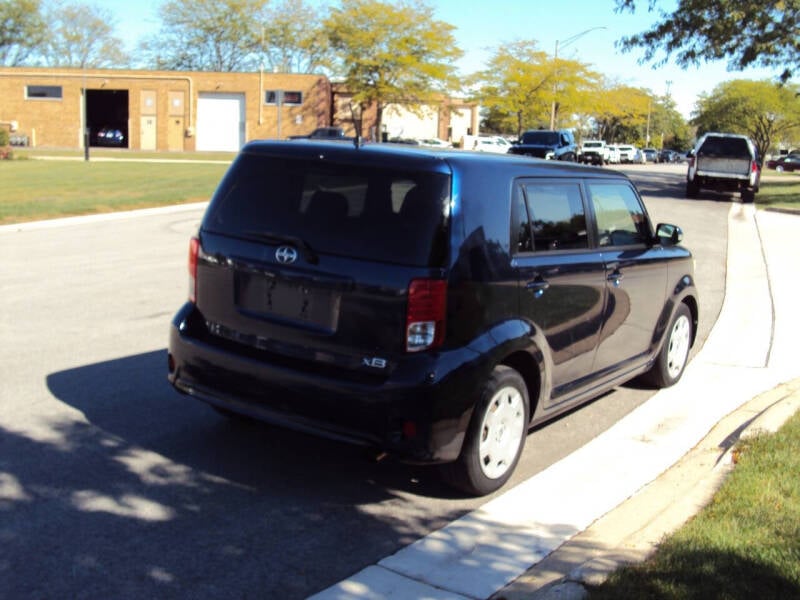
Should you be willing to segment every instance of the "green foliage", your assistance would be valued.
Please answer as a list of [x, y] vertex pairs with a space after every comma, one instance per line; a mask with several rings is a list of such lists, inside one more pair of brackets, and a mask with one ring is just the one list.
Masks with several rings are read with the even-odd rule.
[[[549, 126], [551, 110], [555, 102], [556, 127], [571, 126], [571, 115], [587, 111], [595, 101], [600, 79], [600, 75], [588, 69], [588, 65], [575, 60], [554, 59], [538, 48], [535, 40], [522, 40], [502, 45], [495, 49], [485, 70], [473, 75], [473, 82], [480, 86], [476, 97], [486, 109], [486, 116], [492, 120], [484, 122], [503, 131], [513, 131], [520, 135], [524, 130]], [[567, 119], [559, 119], [559, 115], [568, 115]]]
[[140, 44], [140, 50], [145, 64], [151, 68], [171, 70], [191, 70], [229, 72], [246, 70], [258, 64], [257, 50], [261, 37], [260, 24], [266, 21], [266, 7], [269, 0], [167, 0], [160, 6], [161, 28], [158, 33], [143, 40]]
[[8, 145], [9, 145], [9, 133], [4, 127], [0, 127], [0, 147], [4, 147]]
[[120, 67], [128, 62], [128, 58], [123, 49], [123, 41], [114, 35], [115, 23], [111, 11], [94, 5], [78, 2], [65, 2], [53, 0], [46, 7], [44, 18], [47, 24], [48, 34], [40, 49], [46, 64], [52, 67], [99, 68]]
[[531, 40], [523, 40], [499, 46], [494, 51], [485, 70], [473, 75], [473, 82], [480, 85], [476, 98], [483, 106], [489, 119], [484, 121], [484, 125], [497, 131], [515, 132], [519, 136], [524, 130], [548, 125], [551, 102], [553, 98], [554, 66], [545, 52], [538, 49], [536, 41]]
[[45, 25], [40, 13], [40, 0], [0, 0], [0, 65], [7, 66], [19, 66], [25, 64], [26, 59], [34, 53], [39, 44], [44, 39]]
[[336, 60], [334, 70], [343, 76], [347, 89], [353, 93], [354, 102], [364, 108], [374, 103], [377, 107], [377, 127], [379, 131], [383, 109], [388, 103], [422, 103], [434, 101], [437, 92], [445, 93], [456, 86], [454, 61], [462, 55], [453, 36], [453, 26], [435, 19], [433, 9], [421, 0], [402, 0], [396, 3], [377, 0], [343, 0], [339, 7], [332, 9], [324, 24]]
[[265, 60], [269, 71], [286, 73], [312, 73], [330, 65], [330, 49], [322, 28], [322, 18], [320, 10], [307, 4], [302, 0], [283, 0], [280, 4], [268, 5], [265, 15], [265, 19], [261, 26], [263, 36], [259, 43], [259, 52]]
[[635, 88], [625, 85], [609, 84], [603, 90], [596, 94], [593, 111], [589, 116], [593, 118], [597, 129], [597, 137], [612, 142], [636, 143], [641, 145], [646, 136], [648, 113], [652, 109], [653, 99], [648, 91], [640, 88]]
[[[783, 69], [781, 78], [785, 83], [800, 66], [800, 0], [679, 0], [677, 8], [671, 13], [660, 12], [661, 20], [647, 31], [621, 39], [620, 46], [625, 50], [644, 48], [644, 62], [655, 61], [661, 65], [675, 53], [678, 65], [685, 66], [698, 64], [702, 61], [727, 59], [730, 70], [741, 70], [754, 65]], [[616, 0], [616, 11], [635, 10], [637, 0]], [[656, 7], [656, 1], [649, 0], [648, 7], [652, 12]], [[664, 54], [664, 58], [656, 59], [660, 52]]]
[[697, 126], [699, 135], [709, 131], [722, 131], [747, 135], [753, 140], [762, 159], [773, 143], [782, 137], [791, 137], [800, 133], [800, 103], [797, 96], [800, 91], [800, 87], [789, 85], [780, 86], [768, 81], [732, 80], [719, 85], [708, 95], [702, 96], [698, 102], [693, 122]]

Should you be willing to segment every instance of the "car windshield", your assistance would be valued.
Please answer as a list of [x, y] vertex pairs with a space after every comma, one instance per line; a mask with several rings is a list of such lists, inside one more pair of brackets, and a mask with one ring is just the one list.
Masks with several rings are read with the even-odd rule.
[[450, 176], [445, 173], [340, 164], [321, 163], [317, 160], [279, 158], [253, 154], [241, 154], [215, 194], [202, 226], [206, 231], [239, 237], [261, 239], [282, 237], [300, 240], [315, 252], [417, 266], [440, 266], [444, 258], [445, 239], [449, 213]]
[[559, 141], [559, 137], [557, 132], [547, 131], [534, 131], [532, 132], [527, 132], [523, 133], [522, 140], [522, 144], [545, 145], [557, 145]]

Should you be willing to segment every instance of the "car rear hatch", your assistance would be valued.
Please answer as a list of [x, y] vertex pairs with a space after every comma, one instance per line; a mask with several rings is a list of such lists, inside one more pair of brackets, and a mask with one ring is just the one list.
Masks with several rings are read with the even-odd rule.
[[714, 177], [729, 177], [746, 180], [750, 178], [754, 161], [746, 140], [742, 138], [729, 137], [715, 137], [709, 136], [698, 150], [697, 157], [697, 169], [698, 175]]
[[284, 143], [259, 144], [244, 149], [219, 187], [204, 218], [199, 235], [196, 275], [196, 305], [205, 324], [208, 340], [289, 368], [357, 380], [388, 377], [403, 356], [407, 355], [408, 292], [413, 282], [442, 281], [446, 261], [451, 177], [446, 163], [428, 156], [404, 160], [405, 168], [399, 168], [379, 152], [344, 150], [323, 144], [287, 151]]

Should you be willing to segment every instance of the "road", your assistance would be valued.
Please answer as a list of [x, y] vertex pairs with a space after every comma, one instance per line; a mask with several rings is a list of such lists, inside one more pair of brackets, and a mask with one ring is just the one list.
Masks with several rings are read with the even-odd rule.
[[[363, 450], [257, 424], [225, 420], [201, 404], [174, 393], [165, 381], [168, 320], [185, 298], [187, 241], [201, 215], [199, 209], [81, 224], [0, 232], [0, 382], [0, 597], [227, 598], [301, 598], [325, 588], [481, 505], [486, 500], [460, 498], [439, 482], [435, 469], [369, 461]], [[680, 224], [697, 260], [696, 275], [701, 298], [700, 342], [705, 339], [721, 306], [724, 287], [728, 199], [683, 200], [683, 169], [676, 166], [627, 168], [642, 191], [654, 220]], [[570, 453], [650, 397], [652, 392], [628, 385], [530, 434], [513, 486]]]

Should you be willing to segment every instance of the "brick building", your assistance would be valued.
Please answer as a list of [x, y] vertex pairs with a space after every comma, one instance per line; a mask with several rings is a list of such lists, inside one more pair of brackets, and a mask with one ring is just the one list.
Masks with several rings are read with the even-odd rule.
[[[0, 123], [14, 123], [15, 138], [25, 140], [29, 146], [59, 148], [84, 148], [87, 139], [89, 146], [115, 146], [137, 150], [174, 151], [216, 150], [236, 151], [248, 140], [307, 134], [317, 127], [340, 125], [353, 133], [353, 116], [347, 107], [347, 95], [340, 91], [335, 94], [326, 76], [299, 74], [185, 72], [100, 69], [0, 68]], [[394, 111], [427, 137], [459, 139], [470, 128], [477, 132], [477, 106], [457, 103], [447, 99], [441, 106], [411, 112], [401, 109]], [[398, 128], [397, 120], [388, 109], [383, 115], [387, 126]], [[369, 115], [364, 115], [364, 136], [369, 134]], [[115, 131], [115, 137], [106, 139], [101, 133]]]

